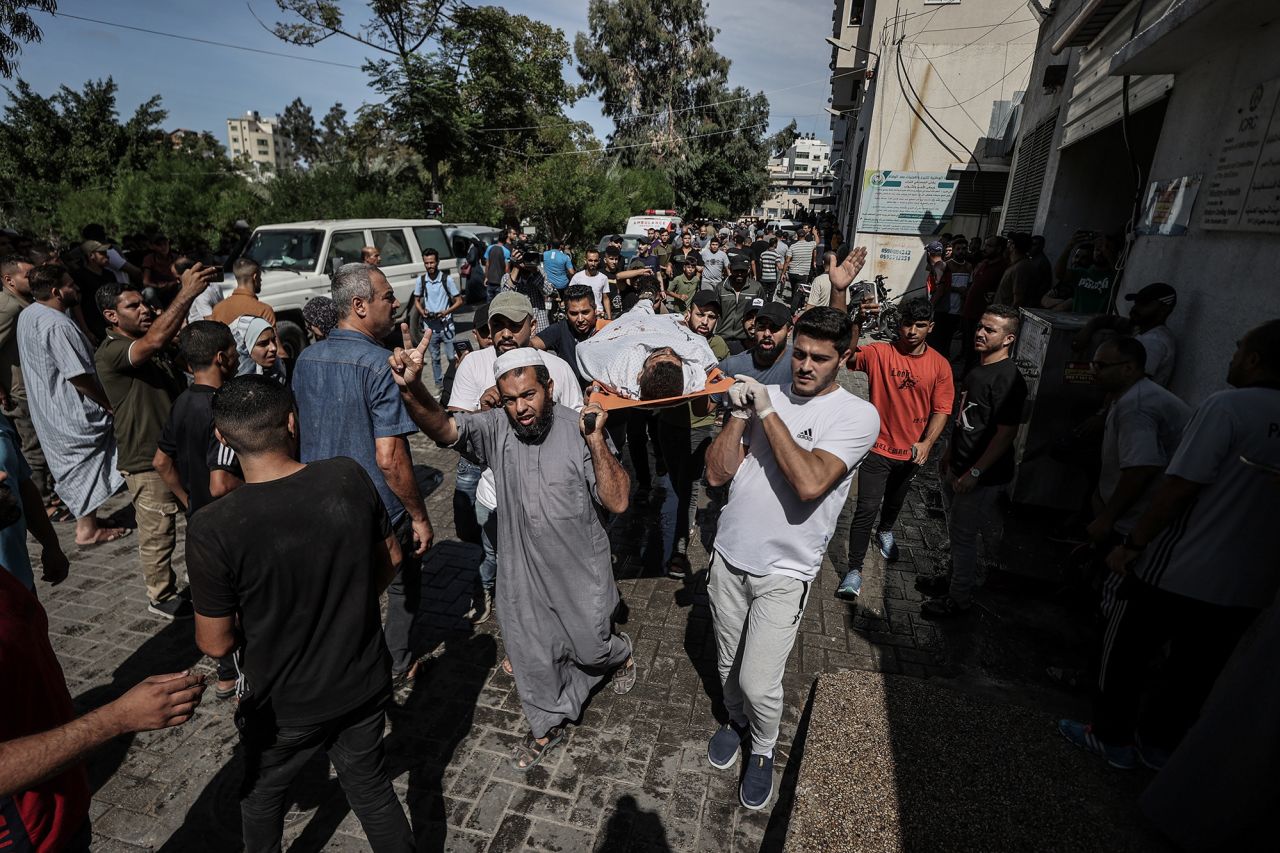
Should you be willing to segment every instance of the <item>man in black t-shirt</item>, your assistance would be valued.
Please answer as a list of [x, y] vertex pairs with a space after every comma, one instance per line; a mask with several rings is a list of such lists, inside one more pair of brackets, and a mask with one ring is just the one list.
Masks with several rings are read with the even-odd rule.
[[325, 748], [373, 851], [412, 851], [414, 838], [386, 771], [383, 741], [386, 705], [391, 695], [390, 659], [381, 629], [378, 598], [396, 574], [402, 554], [380, 497], [369, 475], [352, 459], [340, 457], [303, 464], [297, 461], [297, 419], [292, 392], [266, 376], [248, 375], [229, 380], [214, 396], [212, 410], [217, 434], [240, 458], [246, 484], [192, 516], [187, 543], [187, 558], [196, 615], [196, 641], [202, 652], [221, 658], [243, 649], [238, 724], [245, 753], [246, 773], [240, 799], [245, 846], [249, 851], [279, 849], [288, 787], [318, 748]]
[[1000, 537], [991, 534], [995, 524], [996, 498], [1013, 477], [1015, 468], [1013, 444], [1027, 396], [1027, 385], [1010, 355], [1019, 329], [1019, 311], [1011, 307], [999, 304], [988, 307], [978, 322], [973, 344], [980, 363], [965, 376], [956, 403], [950, 442], [939, 463], [944, 501], [948, 510], [951, 545], [951, 571], [920, 578], [916, 587], [932, 597], [922, 605], [921, 614], [931, 618], [945, 618], [964, 612], [970, 607], [977, 578], [977, 537], [980, 530], [989, 549], [996, 545]]
[[[200, 509], [243, 483], [243, 475], [233, 450], [219, 442], [214, 435], [212, 401], [215, 391], [236, 374], [239, 358], [235, 341], [228, 327], [221, 322], [202, 320], [187, 325], [178, 336], [179, 350], [194, 382], [174, 403], [159, 439], [152, 465], [183, 508], [188, 519]], [[238, 671], [234, 656], [218, 659], [216, 699], [228, 699], [234, 694]]]
[[551, 351], [568, 363], [584, 388], [589, 382], [582, 375], [576, 359], [576, 351], [578, 343], [587, 339], [596, 333], [599, 323], [599, 318], [592, 289], [588, 286], [579, 284], [566, 287], [562, 297], [566, 313], [565, 319], [558, 321], [531, 338], [530, 344], [537, 349]]
[[153, 464], [190, 518], [198, 510], [242, 484], [243, 478], [234, 450], [218, 442], [214, 434], [212, 408], [213, 393], [236, 374], [239, 358], [234, 338], [226, 325], [215, 321], [201, 320], [190, 324], [179, 334], [178, 343], [184, 362], [194, 381], [175, 401], [160, 437]]

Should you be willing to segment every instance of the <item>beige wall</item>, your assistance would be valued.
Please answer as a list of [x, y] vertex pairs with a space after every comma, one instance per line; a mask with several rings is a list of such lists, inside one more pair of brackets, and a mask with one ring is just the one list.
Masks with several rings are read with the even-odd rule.
[[[920, 0], [907, 0], [899, 4], [876, 2], [874, 16], [859, 29], [872, 28], [869, 49], [880, 53], [875, 80], [843, 155], [853, 161], [860, 139], [865, 141], [866, 158], [862, 173], [850, 173], [847, 178], [860, 190], [865, 170], [897, 170], [919, 172], [946, 172], [954, 164], [969, 162], [970, 155], [944, 133], [938, 133], [962, 160], [951, 154], [912, 113], [907, 98], [923, 114], [906, 84], [908, 78], [933, 117], [929, 124], [941, 124], [971, 150], [988, 132], [994, 105], [1026, 89], [1039, 25], [1023, 0], [988, 0], [942, 5], [927, 4]], [[891, 289], [898, 294], [924, 283], [922, 248], [928, 237], [856, 233], [855, 244], [868, 246], [868, 264], [862, 276], [887, 275]], [[900, 51], [905, 73], [900, 86], [896, 57]], [[850, 218], [849, 229], [856, 227], [856, 219]], [[955, 232], [950, 224], [941, 230]]]

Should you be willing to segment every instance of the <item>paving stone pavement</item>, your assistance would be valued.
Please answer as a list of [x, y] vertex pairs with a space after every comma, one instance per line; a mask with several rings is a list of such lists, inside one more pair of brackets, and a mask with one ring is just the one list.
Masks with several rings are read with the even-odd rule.
[[[914, 487], [898, 529], [902, 558], [888, 569], [878, 556], [869, 557], [862, 606], [853, 608], [833, 598], [840, 577], [828, 563], [815, 584], [785, 676], [786, 705], [776, 758], [781, 791], [771, 810], [750, 813], [737, 803], [737, 772], [711, 769], [705, 758], [706, 739], [717, 724], [719, 689], [705, 585], [705, 552], [696, 544], [690, 554], [696, 574], [684, 583], [662, 577], [657, 509], [634, 509], [612, 529], [618, 582], [627, 607], [624, 629], [634, 638], [641, 676], [633, 692], [619, 698], [606, 689], [595, 696], [565, 745], [527, 774], [511, 770], [507, 756], [525, 728], [513, 681], [497, 667], [504, 653], [495, 618], [474, 631], [467, 619], [479, 548], [451, 540], [454, 455], [418, 437], [411, 442], [438, 539], [424, 572], [424, 611], [416, 635], [431, 661], [412, 687], [401, 692], [388, 718], [387, 751], [396, 786], [424, 850], [686, 851], [782, 849], [795, 773], [791, 744], [816, 675], [845, 668], [925, 676], [951, 673], [944, 641], [933, 625], [921, 619], [913, 574], [931, 561], [929, 550], [945, 538], [928, 474]], [[230, 703], [217, 701], [210, 690], [194, 718], [182, 727], [120, 739], [91, 761], [95, 850], [235, 850], [239, 844], [237, 788], [243, 770]], [[52, 641], [79, 709], [99, 706], [148, 675], [196, 667], [212, 674], [214, 666], [194, 646], [192, 623], [168, 623], [148, 614], [133, 537], [91, 549], [70, 548], [72, 576], [60, 587], [38, 590], [49, 613]], [[286, 820], [286, 850], [366, 850], [366, 841], [323, 754], [319, 754], [293, 787], [294, 806]], [[59, 526], [70, 544], [71, 526]], [[126, 505], [120, 496], [107, 509]]]

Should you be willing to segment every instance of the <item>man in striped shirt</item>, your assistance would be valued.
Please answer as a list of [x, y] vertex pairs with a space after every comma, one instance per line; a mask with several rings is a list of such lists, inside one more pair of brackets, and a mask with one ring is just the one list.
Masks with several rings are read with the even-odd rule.
[[802, 305], [808, 294], [808, 286], [818, 245], [813, 238], [812, 226], [805, 225], [800, 237], [787, 251], [783, 269], [790, 284], [789, 297], [793, 305]]
[[768, 247], [760, 253], [759, 264], [760, 282], [764, 287], [766, 301], [772, 301], [779, 279], [779, 271], [784, 259], [782, 255], [778, 250], [778, 238], [771, 235], [768, 240]]

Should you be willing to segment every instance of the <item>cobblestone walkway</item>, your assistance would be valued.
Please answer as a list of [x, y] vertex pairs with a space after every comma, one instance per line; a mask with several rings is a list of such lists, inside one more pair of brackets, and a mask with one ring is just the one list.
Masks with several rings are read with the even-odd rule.
[[[604, 690], [595, 696], [564, 748], [527, 774], [513, 772], [506, 759], [524, 727], [513, 682], [497, 665], [504, 654], [495, 619], [475, 631], [463, 617], [469, 606], [479, 549], [451, 540], [454, 455], [418, 438], [412, 444], [438, 538], [423, 578], [426, 614], [418, 626], [420, 645], [432, 655], [428, 668], [391, 711], [386, 744], [393, 774], [423, 850], [684, 851], [782, 849], [795, 771], [787, 760], [815, 676], [844, 668], [927, 676], [949, 672], [942, 637], [918, 613], [920, 598], [912, 583], [917, 566], [942, 539], [940, 509], [929, 505], [928, 476], [914, 490], [898, 527], [902, 558], [887, 571], [878, 556], [869, 558], [861, 610], [832, 597], [839, 578], [829, 563], [816, 583], [785, 678], [786, 704], [777, 759], [782, 789], [771, 810], [751, 813], [737, 805], [737, 772], [717, 772], [705, 762], [705, 741], [715, 725], [719, 691], [705, 587], [705, 554], [699, 546], [690, 555], [697, 573], [684, 583], [662, 577], [657, 510], [634, 511], [614, 525], [616, 572], [628, 610], [625, 628], [636, 641], [640, 683], [623, 698]], [[215, 701], [211, 689], [194, 719], [182, 727], [121, 740], [97, 755], [91, 764], [95, 850], [234, 850], [239, 844], [237, 789], [242, 770], [230, 703]], [[100, 705], [147, 675], [195, 666], [212, 673], [212, 664], [195, 649], [191, 622], [170, 624], [148, 615], [133, 538], [92, 549], [71, 550], [72, 576], [62, 587], [40, 589], [71, 692], [81, 710]], [[299, 780], [286, 824], [286, 850], [366, 850], [363, 835], [324, 756], [319, 754]]]

